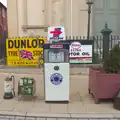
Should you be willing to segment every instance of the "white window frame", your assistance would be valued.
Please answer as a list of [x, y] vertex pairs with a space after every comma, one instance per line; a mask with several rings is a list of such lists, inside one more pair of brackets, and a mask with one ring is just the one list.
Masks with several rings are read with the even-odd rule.
[[5, 10], [2, 6], [2, 17], [6, 18], [5, 17]]

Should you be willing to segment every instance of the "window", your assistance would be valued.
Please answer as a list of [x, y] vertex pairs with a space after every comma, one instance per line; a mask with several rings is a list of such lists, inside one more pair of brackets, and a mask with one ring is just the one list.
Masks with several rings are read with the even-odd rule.
[[5, 10], [6, 9], [2, 8], [2, 17], [6, 18], [5, 17]]

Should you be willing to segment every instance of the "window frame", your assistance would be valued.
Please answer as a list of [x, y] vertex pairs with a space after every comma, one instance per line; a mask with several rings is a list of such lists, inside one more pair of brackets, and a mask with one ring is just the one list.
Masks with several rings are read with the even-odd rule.
[[2, 7], [2, 17], [5, 18], [5, 9], [6, 8]]

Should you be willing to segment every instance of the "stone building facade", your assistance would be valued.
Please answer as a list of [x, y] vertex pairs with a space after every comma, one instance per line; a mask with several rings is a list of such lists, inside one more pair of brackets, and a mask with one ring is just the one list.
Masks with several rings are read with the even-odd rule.
[[[69, 36], [86, 36], [87, 34], [87, 27], [88, 15], [87, 10], [88, 6], [86, 4], [86, 0], [8, 0], [8, 25], [9, 37], [16, 36], [20, 36], [37, 35], [46, 36], [47, 34], [47, 27], [52, 26], [57, 26], [61, 25], [65, 27], [66, 35]], [[113, 34], [119, 35], [120, 29], [120, 9], [119, 11], [120, 0], [95, 0], [93, 7], [92, 5], [91, 24], [91, 35], [98, 35], [102, 34], [100, 32], [101, 30], [104, 26], [107, 21], [109, 28], [113, 29]]]

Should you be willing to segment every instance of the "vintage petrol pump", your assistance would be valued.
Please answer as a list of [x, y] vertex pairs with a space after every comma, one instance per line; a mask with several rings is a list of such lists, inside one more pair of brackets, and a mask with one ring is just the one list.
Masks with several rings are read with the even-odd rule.
[[44, 47], [44, 70], [45, 92], [45, 101], [48, 102], [69, 102], [69, 45], [67, 44], [59, 43], [53, 43], [51, 44], [45, 44]]
[[15, 80], [14, 76], [10, 76], [12, 77], [7, 77], [4, 81], [4, 97], [3, 95], [4, 99], [12, 99], [15, 95], [14, 86], [15, 88], [14, 83], [15, 85]]

